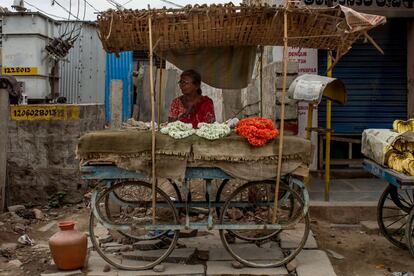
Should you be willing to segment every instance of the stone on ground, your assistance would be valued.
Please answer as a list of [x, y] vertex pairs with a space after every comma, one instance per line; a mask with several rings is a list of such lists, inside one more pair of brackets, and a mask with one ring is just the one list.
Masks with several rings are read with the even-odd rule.
[[379, 227], [377, 221], [361, 221], [360, 223], [362, 227], [363, 230], [368, 234], [379, 234]]
[[37, 229], [40, 232], [46, 232], [57, 226], [57, 221], [52, 221], [47, 224]]
[[[179, 276], [205, 276], [205, 270], [203, 265], [191, 265], [168, 263], [163, 263], [155, 267], [155, 268], [163, 266], [164, 270], [152, 269], [137, 271], [131, 271], [119, 270], [115, 268], [111, 267], [111, 271], [105, 272], [103, 270], [104, 265], [100, 265], [91, 267], [88, 267], [86, 276], [154, 276], [158, 275]], [[130, 266], [136, 266], [146, 264], [146, 262], [140, 261], [131, 260], [127, 260], [122, 264]], [[96, 260], [91, 260], [92, 262], [96, 264]]]
[[[134, 251], [122, 253], [122, 256], [127, 259], [137, 260], [150, 261], [154, 261], [159, 258], [163, 254], [164, 254], [166, 250], [159, 250], [141, 251], [137, 250]], [[194, 256], [196, 249], [194, 248], [180, 248], [173, 250], [171, 254], [163, 262], [176, 263], [188, 263]]]
[[181, 239], [178, 241], [187, 247], [192, 247], [197, 248], [198, 251], [208, 251], [213, 248], [222, 248], [223, 246], [219, 235], [217, 231], [217, 233], [212, 232], [208, 232], [208, 234], [207, 235], [199, 236], [187, 239]]
[[161, 240], [142, 240], [144, 241], [140, 241], [133, 244], [133, 247], [134, 249], [143, 251], [152, 250], [163, 249], [168, 247], [168, 244], [165, 242]]
[[50, 273], [43, 273], [39, 275], [43, 276], [79, 276], [84, 275], [82, 271], [78, 269], [79, 270], [66, 271], [62, 271]]
[[11, 260], [7, 263], [16, 267], [20, 267], [22, 266], [22, 262], [20, 260], [17, 259]]
[[193, 229], [191, 230], [180, 230], [179, 234], [179, 238], [187, 238], [196, 237], [198, 232], [198, 230], [197, 229]]
[[344, 256], [332, 250], [328, 249], [324, 250], [332, 257], [336, 259], [341, 260], [345, 258]]
[[290, 272], [291, 272], [295, 271], [298, 265], [298, 263], [296, 259], [293, 259], [293, 260], [289, 262], [286, 266], [287, 270]]
[[222, 276], [227, 275], [225, 276], [236, 275], [252, 275], [269, 276], [287, 276], [288, 274], [287, 270], [283, 267], [271, 268], [253, 268], [249, 267], [235, 268], [232, 267], [231, 261], [207, 261], [207, 267], [206, 276]]
[[23, 205], [11, 205], [13, 206], [8, 206], [7, 208], [9, 212], [15, 212], [19, 210], [25, 209], [25, 206]]
[[[284, 230], [280, 233], [281, 247], [281, 248], [286, 249], [296, 249], [298, 246], [303, 236], [304, 232], [304, 225], [302, 224], [298, 224], [295, 229], [289, 230]], [[308, 238], [304, 246], [304, 249], [316, 249], [318, 248], [317, 243], [315, 239], [311, 230], [309, 232]]]
[[[265, 260], [275, 260], [283, 258], [283, 254], [280, 248], [264, 248], [258, 247], [254, 244], [234, 244], [230, 246], [233, 251], [242, 258], [246, 260], [252, 261]], [[227, 251], [225, 248], [221, 247], [222, 248], [214, 248], [210, 250], [210, 256], [209, 261], [233, 261], [234, 259]]]
[[330, 276], [337, 276], [331, 264], [327, 255], [324, 251], [318, 250], [302, 250], [296, 258], [298, 262], [298, 267], [297, 265], [296, 271], [298, 276], [313, 276], [317, 275]]
[[19, 245], [20, 244], [14, 243], [2, 243], [0, 246], [0, 251], [4, 251], [4, 250], [8, 251], [12, 251], [16, 250]]

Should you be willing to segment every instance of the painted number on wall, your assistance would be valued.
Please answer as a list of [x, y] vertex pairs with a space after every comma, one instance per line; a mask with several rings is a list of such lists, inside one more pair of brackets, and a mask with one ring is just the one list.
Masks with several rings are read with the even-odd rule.
[[47, 120], [74, 120], [79, 119], [80, 113], [79, 106], [69, 105], [23, 105], [25, 106], [12, 105], [10, 109], [11, 112], [10, 115], [11, 120], [18, 121], [24, 121]]
[[36, 67], [2, 67], [1, 73], [5, 75], [36, 75], [38, 72], [38, 68]]

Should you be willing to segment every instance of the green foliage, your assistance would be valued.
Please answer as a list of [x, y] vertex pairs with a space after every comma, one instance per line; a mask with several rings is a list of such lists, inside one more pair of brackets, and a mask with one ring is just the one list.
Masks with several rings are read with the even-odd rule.
[[54, 208], [58, 208], [62, 206], [63, 200], [66, 195], [66, 193], [64, 192], [58, 192], [54, 194], [49, 196], [48, 199], [48, 203], [49, 207]]

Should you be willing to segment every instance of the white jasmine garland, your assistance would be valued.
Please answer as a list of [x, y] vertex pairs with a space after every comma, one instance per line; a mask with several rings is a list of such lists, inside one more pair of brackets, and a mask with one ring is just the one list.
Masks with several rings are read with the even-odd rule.
[[182, 123], [184, 122], [178, 121], [174, 121], [176, 122], [169, 123], [166, 127], [162, 128], [161, 129], [161, 133], [166, 134], [170, 136], [175, 139], [180, 139], [185, 138], [195, 133], [195, 131], [192, 127], [192, 124]]
[[213, 140], [221, 138], [227, 136], [230, 132], [230, 128], [224, 122], [223, 124], [215, 122], [215, 123], [210, 124], [204, 123], [200, 123], [198, 124], [198, 128], [195, 133], [195, 134], [199, 136], [209, 140]]

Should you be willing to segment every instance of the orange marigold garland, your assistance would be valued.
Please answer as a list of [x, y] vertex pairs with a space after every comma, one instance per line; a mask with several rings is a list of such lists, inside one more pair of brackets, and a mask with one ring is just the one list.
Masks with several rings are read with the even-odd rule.
[[238, 122], [235, 129], [236, 133], [243, 137], [247, 138], [250, 145], [257, 146], [262, 146], [267, 143], [267, 141], [273, 139], [279, 135], [278, 130], [274, 128], [273, 123], [270, 119], [255, 117], [251, 117], [253, 118], [248, 118], [242, 119]]

